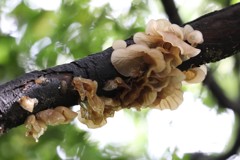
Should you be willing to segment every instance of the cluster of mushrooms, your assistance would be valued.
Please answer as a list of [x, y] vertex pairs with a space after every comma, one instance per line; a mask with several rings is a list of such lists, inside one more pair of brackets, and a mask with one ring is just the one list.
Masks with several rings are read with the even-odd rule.
[[[78, 114], [65, 107], [50, 109], [40, 112], [35, 116], [30, 116], [26, 121], [27, 130], [27, 135], [33, 136], [36, 140], [46, 129], [46, 125], [53, 125], [67, 123], [77, 116], [80, 122], [84, 123], [90, 128], [99, 128], [107, 123], [106, 118], [114, 116], [114, 112], [125, 108], [135, 108], [139, 110], [146, 107], [160, 109], [169, 109], [174, 110], [183, 102], [183, 93], [181, 89], [183, 82], [190, 83], [198, 83], [204, 80], [206, 73], [206, 67], [202, 66], [184, 71], [179, 70], [177, 67], [184, 61], [199, 54], [200, 50], [194, 47], [203, 42], [203, 37], [201, 32], [193, 29], [189, 24], [182, 27], [175, 24], [171, 24], [168, 20], [160, 19], [158, 20], [151, 20], [147, 25], [145, 32], [136, 33], [133, 38], [135, 44], [128, 46], [124, 40], [118, 40], [113, 43], [112, 47], [114, 50], [111, 57], [111, 61], [116, 70], [122, 75], [128, 78], [124, 79], [117, 77], [107, 82], [103, 89], [109, 91], [117, 89], [122, 90], [114, 98], [101, 97], [96, 94], [98, 86], [96, 81], [79, 77], [75, 77], [72, 83], [74, 87], [78, 92], [80, 97], [80, 110]], [[51, 116], [56, 118], [51, 122], [48, 118]], [[58, 114], [58, 116], [52, 116], [54, 114]]]

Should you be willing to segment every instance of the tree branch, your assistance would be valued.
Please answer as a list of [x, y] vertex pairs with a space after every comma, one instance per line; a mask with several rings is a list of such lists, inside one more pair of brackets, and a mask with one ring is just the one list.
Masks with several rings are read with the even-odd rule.
[[227, 108], [233, 110], [239, 117], [240, 115], [240, 104], [237, 100], [237, 102], [233, 102], [227, 97], [226, 96], [224, 93], [225, 93], [219, 86], [212, 75], [210, 71], [210, 74], [207, 74], [207, 75], [203, 83], [207, 86], [212, 93], [216, 99], [219, 105], [220, 106], [224, 106], [224, 108]]
[[180, 25], [182, 24], [182, 21], [178, 13], [174, 0], [162, 0], [162, 3], [164, 7], [164, 9], [168, 16], [170, 22]]
[[[112, 65], [110, 59], [113, 48], [109, 48], [101, 52], [93, 55], [92, 55], [80, 60], [75, 61], [71, 63], [58, 66], [40, 71], [35, 71], [24, 75], [14, 80], [0, 86], [0, 132], [3, 133], [12, 128], [22, 124], [30, 113], [20, 107], [18, 101], [20, 97], [27, 96], [38, 99], [38, 104], [34, 109], [33, 114], [45, 109], [60, 106], [70, 106], [78, 104], [79, 96], [72, 86], [72, 79], [79, 76], [97, 81], [98, 83], [98, 89], [97, 94], [100, 96], [105, 96], [107, 97], [114, 96], [115, 92], [107, 92], [102, 89], [106, 81], [114, 78], [118, 76], [124, 79], [126, 78], [119, 74]], [[185, 70], [189, 68], [210, 62], [214, 62], [237, 53], [240, 49], [240, 25], [240, 20], [239, 16], [240, 12], [240, 4], [237, 4], [228, 8], [206, 15], [194, 21], [188, 23], [203, 33], [205, 41], [199, 48], [203, 50], [198, 56], [190, 59], [179, 66], [180, 70]], [[126, 41], [129, 46], [134, 43], [131, 37]], [[220, 34], [222, 33], [226, 33], [226, 35]]]
[[[236, 114], [238, 123], [239, 123], [240, 111], [240, 102], [239, 100], [235, 102], [232, 101], [225, 95], [223, 90], [221, 89], [210, 72], [210, 74], [207, 75], [203, 83], [207, 86], [212, 93], [216, 99], [220, 107], [222, 107], [230, 109]], [[228, 158], [233, 155], [238, 153], [240, 141], [240, 127], [238, 124], [237, 129], [237, 136], [233, 145], [227, 152], [219, 155], [213, 156], [201, 155], [205, 157], [205, 159], [212, 160], [224, 160]], [[199, 159], [202, 159], [200, 156]], [[195, 159], [197, 158], [192, 158]]]
[[201, 50], [201, 54], [198, 55], [190, 59], [179, 66], [180, 70], [185, 70], [192, 67], [196, 67], [200, 65], [212, 62], [215, 62], [225, 58], [233, 55], [239, 53], [240, 49], [240, 26], [240, 20], [239, 16], [240, 10], [240, 3], [233, 5], [224, 9], [207, 14], [191, 22], [187, 23], [191, 25], [193, 28], [201, 31], [203, 35], [204, 39], [204, 43], [198, 46]]

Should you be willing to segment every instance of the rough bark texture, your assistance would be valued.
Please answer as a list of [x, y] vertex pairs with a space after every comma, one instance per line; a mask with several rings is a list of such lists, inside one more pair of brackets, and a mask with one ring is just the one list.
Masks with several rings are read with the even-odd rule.
[[[124, 78], [114, 68], [110, 61], [112, 51], [112, 48], [108, 48], [107, 50], [70, 63], [39, 71], [28, 73], [14, 80], [0, 86], [0, 132], [3, 133], [12, 128], [22, 124], [28, 115], [32, 114], [19, 106], [18, 100], [23, 96], [28, 96], [32, 98], [37, 98], [39, 102], [37, 106], [34, 109], [33, 114], [45, 109], [48, 108], [52, 108], [58, 106], [70, 106], [78, 104], [79, 97], [77, 93], [73, 88], [72, 83], [72, 79], [79, 76], [98, 81], [98, 95], [108, 96], [113, 96], [115, 92], [107, 92], [102, 90], [103, 85], [107, 80], [115, 78], [117, 76]], [[240, 4], [238, 4], [225, 9], [208, 14], [194, 21], [188, 23], [195, 29], [200, 30], [203, 34], [205, 42], [198, 47], [203, 51], [199, 55], [185, 62], [178, 67], [182, 70], [185, 70], [192, 67], [211, 62], [214, 62], [237, 53], [240, 51], [240, 17], [239, 19], [240, 11]], [[47, 78], [40, 83], [36, 80], [41, 77]], [[126, 40], [129, 45], [133, 44], [132, 38]]]
[[229, 7], [222, 10], [213, 12], [209, 14], [203, 16], [191, 22], [187, 23], [191, 25], [193, 28], [201, 31], [203, 35], [204, 39], [204, 43], [197, 47], [201, 49], [201, 53], [197, 56], [190, 59], [179, 66], [180, 69], [185, 70], [192, 67], [211, 62], [215, 62], [235, 54], [240, 52], [240, 47], [240, 9], [240, 3]]
[[[10, 129], [19, 125], [23, 124], [27, 116], [34, 114], [40, 111], [44, 110], [48, 108], [53, 108], [59, 106], [64, 106], [69, 107], [78, 104], [79, 95], [78, 95], [77, 91], [73, 89], [72, 80], [75, 77], [79, 77], [79, 76], [97, 81], [98, 83], [98, 95], [103, 95], [108, 97], [114, 95], [114, 92], [107, 92], [101, 89], [106, 81], [113, 78], [118, 76], [124, 78], [116, 71], [111, 62], [110, 59], [112, 51], [112, 48], [109, 48], [104, 51], [70, 63], [57, 66], [40, 71], [35, 71], [27, 73], [16, 79], [6, 83], [0, 86], [0, 133], [3, 133]], [[31, 113], [25, 110], [19, 105], [18, 100], [23, 96], [27, 96], [31, 98], [36, 98], [39, 102], [37, 106], [34, 107], [33, 113]], [[132, 44], [134, 42], [131, 40], [126, 40], [128, 44]], [[40, 83], [37, 81], [43, 81]]]

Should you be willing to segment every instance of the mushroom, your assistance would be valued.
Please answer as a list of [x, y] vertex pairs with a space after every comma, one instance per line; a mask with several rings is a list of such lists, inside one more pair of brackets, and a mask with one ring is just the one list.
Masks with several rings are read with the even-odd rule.
[[87, 125], [87, 127], [93, 129], [101, 127], [107, 123], [108, 122], [104, 119], [101, 119], [103, 120], [99, 122], [101, 123], [96, 124], [93, 120], [89, 119], [83, 118], [81, 111], [78, 116], [78, 120], [82, 123]]
[[203, 36], [201, 32], [197, 30], [195, 30], [186, 35], [187, 41], [193, 46], [197, 46], [197, 44], [199, 44], [203, 43]]
[[49, 109], [38, 112], [36, 115], [37, 116], [33, 115], [28, 116], [25, 122], [25, 126], [27, 129], [26, 136], [32, 136], [37, 142], [39, 138], [46, 130], [47, 128], [47, 125], [56, 125], [69, 123], [71, 120], [77, 116], [77, 113], [74, 112], [67, 108], [67, 107], [60, 106], [53, 109]]
[[62, 106], [59, 106], [55, 108], [54, 111], [56, 111], [60, 113], [64, 116], [65, 120], [63, 123], [68, 123], [72, 121], [75, 117], [77, 117], [78, 114], [75, 112], [66, 107]]
[[126, 77], [137, 77], [141, 75], [142, 73], [142, 68], [144, 68], [143, 54], [144, 56], [149, 50], [149, 48], [145, 46], [137, 44], [135, 44], [130, 46], [125, 49], [120, 49], [114, 50], [111, 57], [111, 61], [116, 70], [121, 74]]
[[36, 115], [37, 119], [38, 119], [44, 122], [45, 124], [54, 126], [55, 125], [64, 124], [66, 120], [66, 118], [62, 115], [64, 114], [58, 113], [60, 112], [53, 110], [55, 109], [48, 109], [44, 110], [40, 112], [39, 111]]
[[172, 24], [167, 20], [163, 19], [159, 19], [157, 20], [150, 20], [147, 25], [145, 31], [147, 34], [152, 35], [157, 35], [159, 31], [167, 31], [169, 26]]
[[108, 80], [105, 85], [104, 84], [103, 90], [107, 91], [111, 91], [116, 89], [120, 87], [125, 88], [131, 89], [129, 87], [124, 81], [121, 77], [116, 77], [116, 78], [112, 80]]
[[174, 33], [179, 39], [183, 40], [184, 38], [184, 34], [183, 29], [179, 26], [175, 24], [171, 24], [168, 28], [168, 31]]
[[178, 47], [181, 51], [181, 55], [185, 55], [189, 57], [193, 57], [199, 54], [201, 50], [193, 47], [188, 44], [177, 37], [175, 34], [171, 33], [164, 32], [160, 32], [160, 33], [162, 36], [164, 41], [167, 42], [171, 43], [174, 46]]
[[187, 40], [187, 35], [190, 35], [188, 34], [192, 32], [195, 30], [191, 27], [193, 26], [191, 26], [187, 24], [187, 26], [186, 24], [183, 28], [184, 38], [184, 40]]
[[78, 115], [78, 119], [83, 123], [84, 123], [90, 127], [93, 123], [95, 127], [103, 125], [103, 122], [102, 122], [105, 118], [104, 111], [104, 107], [105, 105], [101, 98], [97, 96], [96, 92], [97, 90], [97, 82], [89, 79], [87, 79], [80, 77], [74, 77], [73, 79], [73, 83], [74, 87], [78, 92], [81, 98], [82, 102], [81, 103], [85, 106], [80, 108], [80, 111]]
[[156, 100], [157, 96], [157, 91], [154, 91], [148, 87], [145, 87], [142, 91], [141, 95], [139, 99], [141, 99], [142, 103], [140, 104], [143, 106], [148, 106], [150, 105]]
[[127, 43], [123, 40], [117, 40], [113, 42], [112, 47], [114, 50], [122, 48], [126, 48], [127, 47]]
[[31, 98], [27, 96], [22, 96], [18, 101], [18, 102], [22, 108], [30, 112], [33, 112], [34, 107], [38, 104], [38, 100], [35, 98]]
[[183, 72], [186, 76], [185, 82], [190, 83], [198, 83], [202, 82], [205, 78], [207, 73], [207, 69], [205, 65], [202, 65], [202, 66], [194, 68], [188, 70]]
[[47, 128], [46, 124], [42, 121], [41, 120], [37, 120], [35, 116], [33, 115], [29, 115], [31, 116], [28, 116], [24, 124], [25, 124], [25, 126], [27, 129], [26, 136], [30, 136], [34, 138], [36, 141], [37, 143], [39, 138], [44, 132], [45, 132]]

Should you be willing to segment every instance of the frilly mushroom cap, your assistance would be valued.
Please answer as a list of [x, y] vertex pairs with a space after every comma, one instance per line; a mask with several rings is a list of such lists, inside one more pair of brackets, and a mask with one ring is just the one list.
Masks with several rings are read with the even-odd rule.
[[97, 88], [97, 82], [89, 79], [87, 79], [80, 77], [74, 77], [73, 79], [73, 83], [74, 87], [78, 92], [80, 96], [82, 101], [80, 111], [78, 114], [78, 117], [79, 121], [85, 124], [90, 128], [95, 128], [100, 127], [106, 123], [105, 107], [104, 101], [96, 94]]
[[157, 49], [153, 49], [149, 50], [144, 57], [144, 62], [148, 64], [151, 68], [152, 67], [155, 72], [160, 72], [164, 70], [166, 66], [166, 64], [164, 58], [164, 57], [161, 51]]
[[179, 82], [183, 81], [186, 77], [184, 73], [178, 69], [176, 68], [174, 68], [174, 70], [173, 68], [169, 74], [170, 77], [174, 77], [175, 78], [171, 80], [174, 80], [174, 82]]
[[179, 26], [175, 24], [171, 24], [168, 28], [168, 32], [171, 32], [175, 34], [179, 39], [183, 40], [184, 38], [184, 34], [183, 29]]
[[153, 35], [149, 35], [141, 32], [137, 32], [139, 33], [134, 34], [133, 39], [136, 44], [139, 44], [147, 46], [150, 48], [155, 48], [160, 45], [161, 47], [163, 43], [164, 43], [162, 39], [162, 37]]
[[140, 75], [141, 73], [141, 67], [144, 67], [143, 56], [144, 55], [149, 51], [149, 49], [148, 47], [136, 44], [130, 46], [125, 49], [120, 49], [114, 50], [111, 57], [111, 61], [117, 71], [121, 74], [127, 77], [136, 77]]
[[82, 118], [81, 113], [79, 113], [78, 118], [78, 120], [82, 123], [87, 125], [87, 127], [93, 129], [98, 128], [104, 126], [107, 122], [104, 118], [100, 123], [96, 124], [93, 120], [84, 118]]
[[109, 91], [119, 88], [125, 88], [130, 89], [129, 87], [124, 81], [121, 77], [117, 77], [113, 80], [108, 80], [105, 84], [103, 88], [103, 90], [108, 91]]
[[147, 87], [146, 87], [142, 90], [142, 94], [140, 94], [139, 101], [141, 101], [141, 105], [144, 106], [148, 106], [150, 105], [156, 100], [157, 96], [157, 91], [153, 91], [151, 88]]
[[193, 31], [188, 34], [187, 35], [186, 37], [188, 42], [193, 46], [197, 46], [195, 45], [203, 43], [203, 36], [201, 32], [197, 30]]
[[184, 73], [186, 76], [185, 82], [190, 83], [198, 83], [202, 82], [205, 78], [207, 73], [207, 69], [205, 65], [202, 65], [202, 66], [190, 69], [184, 72]]
[[183, 99], [183, 94], [181, 90], [177, 89], [174, 89], [172, 93], [164, 98], [161, 99], [159, 104], [153, 107], [155, 108], [163, 110], [164, 109], [169, 109], [173, 110], [177, 109], [180, 104], [182, 103]]
[[187, 26], [186, 24], [183, 28], [184, 38], [184, 40], [187, 40], [187, 35], [195, 30], [191, 27], [193, 26], [191, 26], [187, 24]]
[[62, 123], [68, 123], [72, 121], [75, 117], [77, 117], [78, 114], [75, 112], [66, 107], [62, 106], [59, 106], [55, 108], [54, 111], [56, 111], [63, 115], [65, 119], [66, 120]]
[[90, 107], [89, 105], [87, 109], [83, 108], [81, 108], [78, 114], [78, 120], [83, 123], [87, 125], [89, 129], [90, 128], [98, 128], [106, 124], [107, 123], [106, 118], [103, 114], [97, 114], [97, 113], [92, 111], [91, 109], [91, 105]]
[[25, 124], [25, 126], [27, 129], [26, 136], [30, 136], [34, 138], [36, 141], [37, 143], [39, 138], [42, 134], [43, 136], [43, 134], [47, 128], [46, 124], [40, 120], [37, 120], [35, 116], [33, 115], [29, 115], [31, 116], [28, 116], [24, 124]]
[[52, 109], [46, 109], [48, 110], [44, 110], [38, 113], [37, 112], [36, 118], [37, 116], [37, 119], [41, 120], [48, 125], [53, 125], [53, 126], [55, 125], [64, 124], [65, 120], [66, 120], [64, 116], [60, 113], [56, 111], [55, 111]]
[[113, 42], [112, 47], [114, 50], [122, 48], [126, 48], [127, 47], [127, 43], [123, 40], [117, 40]]
[[160, 33], [162, 36], [164, 41], [171, 43], [172, 45], [177, 47], [181, 50], [181, 54], [184, 55], [188, 56], [189, 57], [193, 57], [199, 54], [201, 50], [193, 47], [188, 44], [177, 37], [175, 34], [171, 33], [164, 32], [160, 32]]
[[[154, 35], [153, 36], [144, 34], [145, 33], [136, 33], [133, 38], [135, 43], [143, 45], [143, 46], [146, 45], [151, 48], [154, 47], [160, 47], [160, 50], [164, 52], [169, 52], [169, 49], [173, 47], [170, 46], [174, 46], [180, 49], [181, 53], [181, 55], [184, 55], [189, 57], [193, 57], [199, 54], [200, 53], [200, 49], [195, 48], [188, 44], [182, 40], [183, 36], [182, 30], [178, 29], [177, 28], [175, 32], [168, 32], [158, 31], [158, 36]], [[202, 43], [201, 36], [201, 32], [199, 35], [199, 32], [193, 32], [193, 34], [190, 34], [192, 38], [191, 43], [192, 41], [195, 45], [196, 43], [201, 41]], [[175, 34], [178, 33], [179, 31], [179, 34]]]
[[183, 92], [180, 90], [175, 90], [175, 91], [171, 96], [171, 97], [179, 106], [183, 101]]
[[158, 33], [158, 31], [167, 31], [169, 26], [172, 24], [167, 20], [163, 19], [159, 19], [157, 20], [150, 20], [147, 25], [145, 31], [147, 34], [152, 35], [157, 35]]
[[76, 113], [72, 111], [68, 108], [63, 106], [60, 106], [53, 109], [49, 109], [41, 111], [36, 114], [36, 117], [33, 115], [28, 116], [25, 122], [25, 126], [27, 129], [26, 136], [30, 136], [34, 138], [37, 142], [38, 140], [38, 138], [46, 131], [47, 127], [47, 125], [56, 125], [69, 123], [74, 118], [77, 116], [77, 113]]
[[27, 96], [22, 96], [18, 101], [18, 102], [22, 108], [30, 112], [33, 112], [34, 107], [38, 104], [38, 100], [35, 98], [31, 98]]

